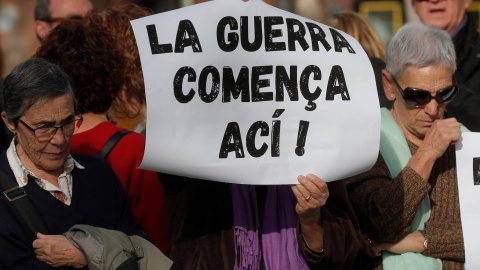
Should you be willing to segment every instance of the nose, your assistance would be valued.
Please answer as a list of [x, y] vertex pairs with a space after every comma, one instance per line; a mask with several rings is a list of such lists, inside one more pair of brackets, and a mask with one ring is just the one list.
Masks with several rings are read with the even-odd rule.
[[55, 132], [50, 140], [51, 143], [54, 144], [62, 144], [65, 140], [65, 134], [63, 128], [64, 127], [56, 127], [56, 128]]
[[425, 113], [434, 119], [438, 116], [439, 106], [440, 106], [437, 101], [436, 99], [432, 99], [424, 108]]

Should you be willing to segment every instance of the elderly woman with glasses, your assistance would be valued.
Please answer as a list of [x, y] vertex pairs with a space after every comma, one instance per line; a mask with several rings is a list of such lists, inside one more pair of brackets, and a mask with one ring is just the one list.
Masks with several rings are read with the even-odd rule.
[[371, 251], [376, 257], [371, 268], [378, 269], [427, 269], [457, 269], [463, 269], [464, 257], [464, 250], [459, 205], [454, 144], [460, 139], [462, 126], [455, 118], [444, 119], [445, 108], [448, 103], [455, 99], [459, 89], [453, 77], [456, 67], [455, 51], [452, 41], [446, 32], [420, 23], [410, 23], [399, 29], [388, 45], [386, 56], [386, 69], [382, 71], [384, 90], [387, 98], [393, 102], [392, 110], [382, 109], [380, 152], [377, 162], [371, 170], [351, 178], [347, 186], [349, 197], [354, 207], [363, 231], [370, 236]]
[[[68, 269], [88, 267], [95, 269], [94, 265], [103, 262], [111, 250], [106, 250], [106, 238], [85, 249], [75, 241], [86, 242], [90, 238], [78, 233], [62, 235], [75, 225], [84, 224], [97, 228], [103, 228], [128, 235], [144, 235], [139, 224], [134, 220], [129, 209], [129, 203], [120, 181], [107, 163], [101, 159], [96, 157], [70, 153], [71, 140], [74, 132], [82, 123], [82, 117], [77, 113], [76, 102], [68, 77], [59, 67], [44, 60], [33, 58], [17, 66], [4, 80], [4, 92], [5, 110], [1, 115], [7, 126], [15, 135], [8, 149], [0, 154], [0, 185], [3, 193], [0, 198], [0, 269], [50, 269], [63, 266]], [[142, 239], [133, 237], [133, 241], [144, 243]], [[129, 252], [134, 248], [129, 241], [130, 248]]]

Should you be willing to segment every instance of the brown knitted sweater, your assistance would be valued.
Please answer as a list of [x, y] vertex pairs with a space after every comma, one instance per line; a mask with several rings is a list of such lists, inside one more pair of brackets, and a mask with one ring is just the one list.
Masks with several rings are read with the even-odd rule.
[[[392, 178], [383, 158], [380, 154], [376, 163], [369, 171], [350, 178], [347, 187], [350, 199], [357, 214], [363, 232], [370, 234], [378, 242], [395, 242], [407, 234], [418, 207], [425, 195], [429, 193], [431, 205], [431, 217], [425, 224], [428, 240], [428, 245], [423, 255], [442, 259], [443, 269], [464, 269], [464, 248], [461, 224], [456, 171], [455, 149], [453, 145], [446, 150], [443, 156], [436, 161], [432, 170], [428, 183], [409, 167], [405, 167], [396, 178]], [[412, 143], [408, 142], [412, 155], [419, 149]], [[377, 257], [374, 269], [381, 269], [381, 257]]]

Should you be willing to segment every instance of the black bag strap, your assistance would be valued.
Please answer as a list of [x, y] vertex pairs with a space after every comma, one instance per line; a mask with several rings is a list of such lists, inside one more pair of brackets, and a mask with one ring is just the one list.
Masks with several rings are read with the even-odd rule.
[[114, 148], [117, 143], [126, 135], [130, 133], [131, 133], [131, 131], [125, 130], [122, 130], [118, 131], [112, 135], [103, 147], [99, 153], [98, 156], [103, 159], [106, 159], [110, 153]]
[[17, 182], [8, 176], [2, 171], [0, 169], [0, 187], [3, 193], [6, 197], [18, 211], [36, 238], [37, 231], [43, 234], [49, 234], [37, 210], [28, 197], [26, 191], [21, 187], [19, 187]]

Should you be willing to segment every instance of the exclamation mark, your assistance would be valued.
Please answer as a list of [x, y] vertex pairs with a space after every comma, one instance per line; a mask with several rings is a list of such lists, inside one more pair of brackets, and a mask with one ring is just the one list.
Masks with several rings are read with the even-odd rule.
[[310, 122], [301, 120], [299, 124], [299, 128], [297, 140], [297, 146], [295, 150], [295, 152], [297, 155], [298, 156], [303, 156], [305, 152], [304, 148], [306, 140], [307, 133], [308, 131], [309, 123]]

